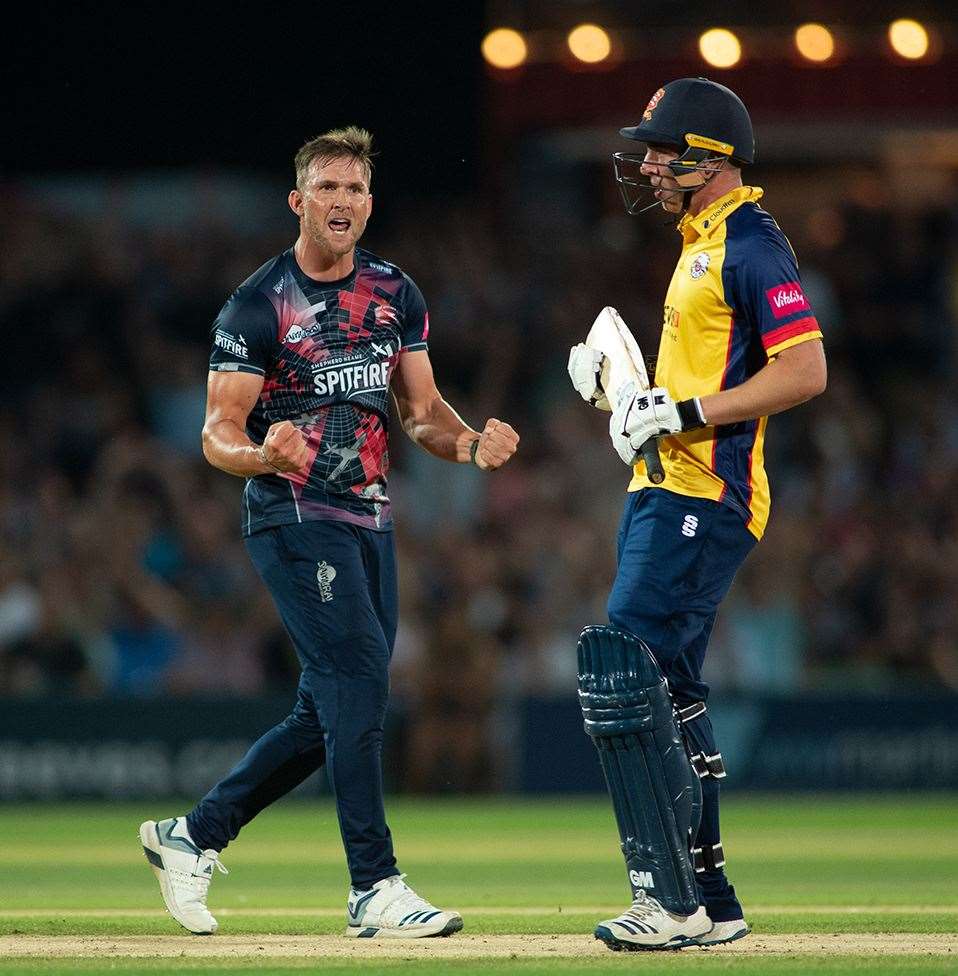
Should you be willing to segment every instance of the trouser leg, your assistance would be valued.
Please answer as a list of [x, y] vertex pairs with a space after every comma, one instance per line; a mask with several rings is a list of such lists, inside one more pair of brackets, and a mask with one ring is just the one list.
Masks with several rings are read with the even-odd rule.
[[395, 584], [391, 533], [378, 533], [341, 522], [317, 521], [287, 526], [254, 535], [247, 544], [258, 570], [270, 589], [304, 670], [300, 689], [311, 704], [324, 737], [327, 772], [336, 803], [341, 832], [353, 885], [359, 889], [398, 872], [383, 806], [381, 761], [383, 732], [389, 685], [388, 668], [395, 625]]
[[213, 787], [187, 816], [187, 825], [194, 842], [204, 849], [222, 850], [264, 808], [288, 793], [324, 764], [326, 755], [322, 729], [317, 720], [311, 701], [301, 688], [296, 708], [290, 716], [262, 736], [223, 780]]

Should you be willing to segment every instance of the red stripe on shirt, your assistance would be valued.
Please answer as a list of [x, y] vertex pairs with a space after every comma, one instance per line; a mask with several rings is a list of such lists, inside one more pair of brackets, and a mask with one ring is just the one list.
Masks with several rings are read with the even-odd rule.
[[[720, 385], [720, 390], [724, 390], [726, 385], [727, 377], [732, 355], [733, 343], [735, 324], [734, 312], [730, 318], [729, 336], [726, 355], [726, 359]], [[716, 464], [716, 454], [718, 442], [717, 429], [714, 429], [711, 459], [711, 468], [713, 473], [717, 475]], [[720, 502], [723, 498], [728, 487], [722, 478], [723, 486], [720, 496]]]
[[762, 336], [763, 346], [768, 349], [798, 335], [808, 332], [820, 331], [819, 325], [815, 316], [807, 316], [772, 331]]

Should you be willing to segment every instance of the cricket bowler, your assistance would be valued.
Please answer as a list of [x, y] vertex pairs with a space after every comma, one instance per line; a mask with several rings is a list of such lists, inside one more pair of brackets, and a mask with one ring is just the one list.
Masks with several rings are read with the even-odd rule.
[[467, 425], [437, 391], [428, 352], [429, 317], [421, 291], [399, 267], [357, 246], [371, 212], [371, 136], [366, 130], [350, 127], [325, 133], [302, 146], [295, 158], [296, 183], [287, 200], [300, 223], [296, 244], [263, 265], [232, 294], [213, 325], [203, 448], [213, 466], [243, 479], [242, 531], [251, 560], [271, 593], [302, 667], [297, 700], [290, 716], [255, 742], [237, 766], [184, 816], [142, 823], [139, 837], [172, 917], [194, 934], [213, 934], [218, 926], [207, 906], [208, 888], [221, 852], [258, 813], [325, 765], [335, 802], [352, 885], [347, 898], [347, 935], [362, 938], [414, 938], [450, 935], [463, 927], [459, 913], [436, 908], [406, 884], [395, 859], [382, 796], [381, 751], [389, 684], [388, 669], [397, 627], [397, 580], [390, 503], [387, 491], [389, 394], [393, 395], [404, 430], [421, 448], [446, 461], [474, 464], [486, 472], [501, 467], [515, 452], [519, 437], [509, 425], [491, 418], [480, 433]]
[[[638, 124], [620, 130], [622, 137], [646, 144], [644, 154], [614, 153], [615, 175], [630, 215], [658, 207], [675, 216], [683, 244], [664, 302], [662, 331], [651, 391], [629, 387], [611, 409], [610, 435], [616, 451], [633, 472], [618, 536], [616, 577], [608, 602], [609, 626], [586, 627], [579, 641], [579, 696], [587, 731], [596, 745], [613, 803], [634, 901], [622, 915], [599, 923], [594, 935], [614, 950], [663, 949], [715, 945], [744, 937], [749, 931], [741, 904], [725, 873], [719, 822], [719, 782], [726, 773], [707, 710], [708, 689], [700, 673], [717, 610], [742, 562], [765, 531], [771, 501], [762, 457], [767, 418], [822, 393], [827, 382], [821, 330], [804, 294], [793, 249], [773, 218], [759, 204], [764, 191], [742, 183], [742, 168], [755, 160], [753, 129], [745, 105], [729, 88], [703, 78], [682, 78], [655, 91]], [[603, 353], [582, 343], [571, 350], [569, 372], [575, 388], [587, 402], [603, 405]], [[656, 437], [665, 478], [657, 487], [649, 478], [639, 450]]]

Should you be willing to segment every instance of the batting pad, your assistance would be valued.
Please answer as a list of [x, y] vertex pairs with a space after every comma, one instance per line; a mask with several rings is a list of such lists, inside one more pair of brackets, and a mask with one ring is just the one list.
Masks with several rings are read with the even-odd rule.
[[596, 746], [612, 800], [633, 895], [644, 889], [672, 913], [687, 915], [696, 912], [699, 902], [690, 854], [691, 840], [698, 831], [702, 798], [699, 779], [692, 768], [673, 709], [667, 682], [647, 646], [632, 634], [611, 626], [590, 626], [583, 631], [578, 642], [579, 696], [586, 730]]

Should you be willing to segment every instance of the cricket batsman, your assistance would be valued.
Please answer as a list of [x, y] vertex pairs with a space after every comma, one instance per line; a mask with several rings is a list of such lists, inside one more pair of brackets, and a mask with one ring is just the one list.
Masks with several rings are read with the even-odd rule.
[[218, 926], [206, 903], [213, 871], [226, 872], [218, 856], [260, 812], [325, 765], [333, 794], [351, 879], [346, 908], [346, 935], [358, 938], [418, 938], [450, 935], [463, 927], [460, 913], [435, 907], [411, 888], [398, 868], [383, 806], [381, 753], [389, 684], [388, 670], [397, 628], [398, 588], [390, 500], [387, 492], [389, 399], [392, 394], [403, 429], [417, 445], [439, 458], [494, 471], [514, 455], [519, 437], [510, 425], [492, 417], [480, 432], [466, 424], [437, 390], [428, 351], [429, 318], [421, 290], [399, 267], [358, 246], [371, 212], [372, 142], [368, 131], [352, 126], [327, 132], [303, 145], [295, 157], [296, 183], [287, 200], [300, 225], [296, 243], [272, 258], [236, 289], [213, 324], [203, 445], [206, 458], [215, 467], [243, 479], [242, 530], [249, 556], [271, 594], [303, 668], [292, 714], [256, 741], [234, 769], [185, 815], [142, 823], [139, 837], [171, 916], [192, 933], [213, 934]]
[[[827, 380], [821, 330], [805, 296], [792, 247], [772, 217], [759, 205], [763, 189], [742, 183], [742, 169], [755, 158], [752, 124], [743, 102], [726, 87], [703, 78], [681, 78], [656, 90], [637, 125], [621, 129], [622, 137], [646, 144], [645, 154], [614, 153], [614, 171], [629, 214], [660, 208], [675, 216], [683, 246], [664, 301], [662, 331], [651, 391], [628, 387], [611, 408], [610, 436], [616, 451], [633, 472], [618, 536], [617, 573], [608, 603], [609, 626], [587, 627], [579, 641], [579, 695], [586, 727], [597, 748], [614, 807], [633, 896], [631, 908], [597, 926], [594, 934], [613, 950], [671, 949], [727, 943], [749, 933], [743, 909], [727, 876], [719, 823], [719, 782], [726, 773], [707, 710], [708, 689], [700, 674], [717, 610], [742, 562], [766, 529], [771, 499], [762, 456], [767, 418], [822, 393]], [[604, 354], [582, 343], [571, 350], [568, 372], [585, 401], [605, 407]], [[640, 452], [650, 438], [656, 438], [665, 479], [654, 486]]]

